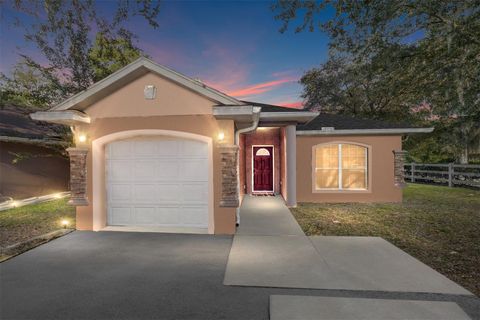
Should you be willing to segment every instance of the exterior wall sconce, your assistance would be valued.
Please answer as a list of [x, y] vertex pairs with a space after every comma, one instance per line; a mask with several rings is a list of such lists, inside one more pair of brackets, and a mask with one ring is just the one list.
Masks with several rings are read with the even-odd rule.
[[87, 139], [86, 135], [84, 134], [80, 134], [78, 138], [78, 141], [81, 143], [85, 143]]
[[222, 142], [225, 138], [225, 135], [223, 131], [219, 132], [217, 137], [218, 141]]

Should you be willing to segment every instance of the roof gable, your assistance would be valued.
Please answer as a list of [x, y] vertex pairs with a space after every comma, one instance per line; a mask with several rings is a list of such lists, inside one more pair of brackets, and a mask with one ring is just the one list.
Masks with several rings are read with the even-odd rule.
[[158, 64], [144, 57], [142, 57], [105, 78], [97, 82], [85, 90], [65, 100], [52, 108], [51, 111], [58, 111], [72, 109], [83, 110], [94, 103], [102, 99], [125, 85], [149, 72], [155, 73], [173, 82], [220, 104], [232, 104], [243, 105], [244, 103], [219, 91], [207, 86], [199, 81], [193, 79]]

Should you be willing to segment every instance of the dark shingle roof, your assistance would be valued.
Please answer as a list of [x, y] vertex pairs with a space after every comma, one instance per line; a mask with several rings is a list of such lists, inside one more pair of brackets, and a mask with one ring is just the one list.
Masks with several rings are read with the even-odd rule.
[[42, 122], [32, 120], [29, 116], [29, 110], [24, 107], [12, 105], [7, 106], [3, 106], [0, 110], [0, 136], [15, 137], [34, 139], [58, 139], [61, 134], [62, 128], [64, 126]]
[[342, 115], [330, 114], [320, 114], [316, 118], [304, 125], [297, 126], [297, 130], [301, 131], [314, 130], [320, 130], [324, 127], [334, 127], [335, 130], [362, 129], [385, 129], [408, 128], [413, 128], [414, 126], [403, 123], [391, 123], [383, 121], [368, 119], [364, 119], [356, 117]]
[[262, 112], [306, 112], [309, 110], [293, 108], [267, 104], [255, 102], [247, 101], [241, 101], [250, 105], [257, 106], [262, 108]]

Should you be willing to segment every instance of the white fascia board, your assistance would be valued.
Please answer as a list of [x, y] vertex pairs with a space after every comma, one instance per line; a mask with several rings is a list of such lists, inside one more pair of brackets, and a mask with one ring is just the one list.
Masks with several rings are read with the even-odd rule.
[[214, 106], [212, 112], [216, 119], [228, 119], [233, 120], [236, 122], [251, 122], [254, 112], [256, 112], [256, 107], [249, 105], [244, 105], [240, 106]]
[[31, 119], [35, 120], [68, 125], [72, 125], [84, 123], [89, 124], [91, 121], [90, 117], [86, 114], [76, 110], [66, 110], [64, 111], [40, 111], [30, 114]]
[[295, 121], [299, 123], [307, 123], [315, 118], [320, 114], [317, 112], [298, 112], [292, 111], [290, 112], [261, 112], [260, 117], [260, 121]]
[[253, 113], [253, 106], [249, 105], [242, 105], [240, 106], [214, 106], [213, 109], [213, 115], [216, 116], [220, 116], [239, 115], [252, 115]]
[[72, 107], [104, 89], [124, 77], [138, 69], [143, 67], [164, 77], [180, 84], [196, 92], [222, 104], [235, 104], [242, 105], [243, 103], [236, 99], [207, 86], [200, 82], [183, 75], [158, 64], [146, 58], [142, 57], [94, 84], [85, 90], [80, 92], [50, 109], [53, 110], [66, 110]]
[[324, 131], [320, 130], [297, 130], [297, 135], [302, 136], [330, 135], [401, 135], [405, 134], [426, 133], [431, 133], [435, 128], [392, 128], [390, 129], [348, 129]]

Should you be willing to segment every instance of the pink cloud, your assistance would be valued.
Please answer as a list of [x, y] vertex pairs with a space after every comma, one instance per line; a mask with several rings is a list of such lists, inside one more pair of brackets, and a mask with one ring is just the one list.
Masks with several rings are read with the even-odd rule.
[[284, 85], [298, 81], [298, 76], [294, 74], [293, 70], [279, 71], [265, 76], [269, 77], [263, 82], [257, 83], [253, 83], [249, 80], [252, 74], [252, 64], [248, 59], [249, 53], [255, 51], [254, 47], [238, 49], [235, 43], [229, 43], [230, 40], [218, 41], [213, 41], [210, 39], [203, 39], [204, 45], [197, 53], [190, 48], [185, 47], [174, 39], [164, 39], [162, 47], [147, 43], [143, 47], [147, 53], [149, 53], [155, 61], [166, 66], [184, 73], [193, 78], [198, 78], [207, 85], [213, 88], [236, 98], [262, 100], [261, 95], [277, 89]]
[[286, 83], [292, 82], [296, 80], [295, 79], [287, 78], [285, 78], [257, 84], [236, 90], [228, 92], [229, 95], [236, 97], [247, 97], [245, 96], [255, 95], [267, 92], [272, 90], [277, 87]]
[[209, 43], [208, 47], [202, 51], [202, 56], [204, 57], [204, 61], [208, 61], [208, 66], [201, 73], [201, 77], [203, 82], [212, 87], [223, 92], [228, 93], [245, 84], [248, 80], [251, 68], [251, 65], [246, 60], [242, 51], [233, 49], [229, 46], [224, 46], [218, 43]]
[[278, 103], [278, 105], [291, 108], [302, 109], [303, 107], [303, 101], [296, 101], [292, 102], [282, 102]]

